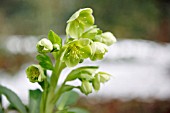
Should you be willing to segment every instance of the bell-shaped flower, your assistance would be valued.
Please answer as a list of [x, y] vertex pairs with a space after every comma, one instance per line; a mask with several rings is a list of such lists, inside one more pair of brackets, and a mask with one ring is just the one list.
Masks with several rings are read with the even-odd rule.
[[42, 67], [39, 65], [32, 64], [34, 65], [30, 65], [26, 70], [27, 77], [29, 80], [29, 81], [34, 83], [35, 82], [42, 82], [45, 78], [46, 80], [46, 76], [44, 75], [44, 71]]
[[36, 47], [39, 53], [47, 53], [52, 51], [53, 49], [53, 45], [50, 40], [49, 40], [45, 38], [41, 39], [37, 44]]
[[67, 22], [68, 23], [66, 27], [66, 34], [71, 36], [73, 38], [80, 38], [80, 37], [86, 28], [88, 28], [94, 24], [94, 18], [92, 14], [93, 10], [92, 12], [92, 9], [88, 8], [83, 8], [85, 9], [81, 9], [74, 13]]
[[100, 60], [103, 59], [103, 58], [105, 54], [108, 50], [107, 49], [107, 45], [104, 44], [100, 42], [93, 42], [91, 46], [92, 50], [92, 55], [90, 57], [91, 60], [98, 60], [96, 59]]
[[102, 33], [101, 35], [102, 39], [101, 37], [102, 41], [102, 43], [103, 43], [109, 46], [116, 42], [116, 39], [114, 35], [110, 32], [104, 32], [106, 33]]
[[106, 81], [110, 80], [110, 77], [111, 75], [107, 73], [103, 72], [99, 72], [94, 76], [100, 76], [100, 82], [103, 83], [108, 82]]
[[85, 95], [89, 95], [87, 94], [92, 93], [92, 87], [89, 81], [84, 80], [83, 82], [82, 80], [82, 83], [80, 87], [81, 92], [85, 94]]
[[61, 58], [66, 64], [68, 67], [72, 67], [75, 66], [84, 59], [89, 58], [87, 57], [91, 56], [92, 51], [91, 50], [91, 45], [90, 47], [91, 40], [89, 39], [78, 39], [80, 40], [73, 41], [67, 44], [63, 47], [64, 49], [63, 53], [61, 54], [63, 54]]

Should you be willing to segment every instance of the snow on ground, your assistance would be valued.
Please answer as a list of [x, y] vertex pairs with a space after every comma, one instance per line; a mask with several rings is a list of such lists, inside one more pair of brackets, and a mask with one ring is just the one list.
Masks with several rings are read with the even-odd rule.
[[[102, 85], [101, 89], [98, 93], [94, 93], [89, 95], [91, 97], [104, 97], [124, 99], [131, 99], [135, 98], [146, 99], [152, 98], [161, 99], [165, 99], [170, 98], [170, 44], [161, 44], [150, 41], [140, 40], [121, 40], [123, 41], [118, 41], [115, 45], [111, 46], [108, 53], [103, 61], [92, 62], [88, 60], [83, 63], [86, 65], [99, 65], [101, 70], [109, 73], [113, 75], [110, 81]], [[30, 83], [26, 77], [24, 69], [29, 65], [25, 64], [16, 76], [10, 76], [3, 72], [0, 72], [1, 74], [0, 84], [2, 84], [11, 89], [15, 92], [21, 97], [23, 101], [27, 102], [28, 92], [29, 89], [35, 89], [40, 87], [36, 84]], [[66, 68], [62, 74], [63, 78], [64, 78], [66, 74], [71, 70]], [[76, 80], [73, 84], [80, 84]], [[60, 79], [60, 84], [62, 81]], [[79, 64], [82, 65], [84, 64]]]

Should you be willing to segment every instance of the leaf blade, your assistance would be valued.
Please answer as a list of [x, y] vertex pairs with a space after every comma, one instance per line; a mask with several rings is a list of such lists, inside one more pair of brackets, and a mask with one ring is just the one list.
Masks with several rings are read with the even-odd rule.
[[1, 94], [5, 95], [9, 102], [14, 105], [15, 108], [19, 111], [21, 112], [19, 113], [27, 113], [25, 106], [20, 99], [16, 94], [17, 93], [15, 93], [11, 90], [1, 85], [0, 86], [0, 94]]

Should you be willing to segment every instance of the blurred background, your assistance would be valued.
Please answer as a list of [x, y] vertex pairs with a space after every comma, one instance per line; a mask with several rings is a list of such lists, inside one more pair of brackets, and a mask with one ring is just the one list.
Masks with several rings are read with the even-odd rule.
[[[89, 60], [85, 61], [85, 65], [100, 65], [102, 70], [111, 73], [113, 76], [109, 82], [103, 85], [101, 89], [98, 93], [94, 93], [88, 96], [88, 98], [82, 95], [78, 102], [75, 106], [86, 108], [92, 113], [170, 113], [170, 36], [170, 0], [139, 0], [141, 1], [133, 0], [0, 0], [0, 83], [15, 91], [22, 99], [27, 104], [28, 89], [35, 89], [39, 85], [30, 83], [27, 79], [25, 73], [25, 68], [32, 63], [36, 63], [35, 57], [36, 53], [35, 45], [38, 40], [43, 37], [46, 37], [49, 30], [51, 29], [64, 38], [65, 32], [66, 22], [74, 12], [81, 8], [89, 7], [93, 9], [94, 13], [93, 14], [95, 18], [95, 24], [104, 31], [111, 31], [117, 38], [118, 42], [109, 48], [109, 51], [104, 60], [91, 63]], [[70, 70], [66, 70], [64, 73], [68, 72]]]

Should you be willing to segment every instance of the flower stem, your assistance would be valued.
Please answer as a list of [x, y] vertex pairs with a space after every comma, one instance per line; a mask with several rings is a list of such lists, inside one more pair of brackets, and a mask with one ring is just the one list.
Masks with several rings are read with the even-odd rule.
[[60, 51], [56, 60], [55, 68], [53, 69], [50, 81], [50, 87], [48, 88], [48, 92], [46, 102], [45, 104], [44, 102], [45, 106], [45, 113], [52, 113], [54, 109], [55, 105], [56, 100], [55, 102], [54, 100], [55, 96], [55, 91], [58, 84], [58, 81], [60, 74], [65, 67], [66, 67], [64, 63], [60, 60], [61, 54], [62, 52]]

